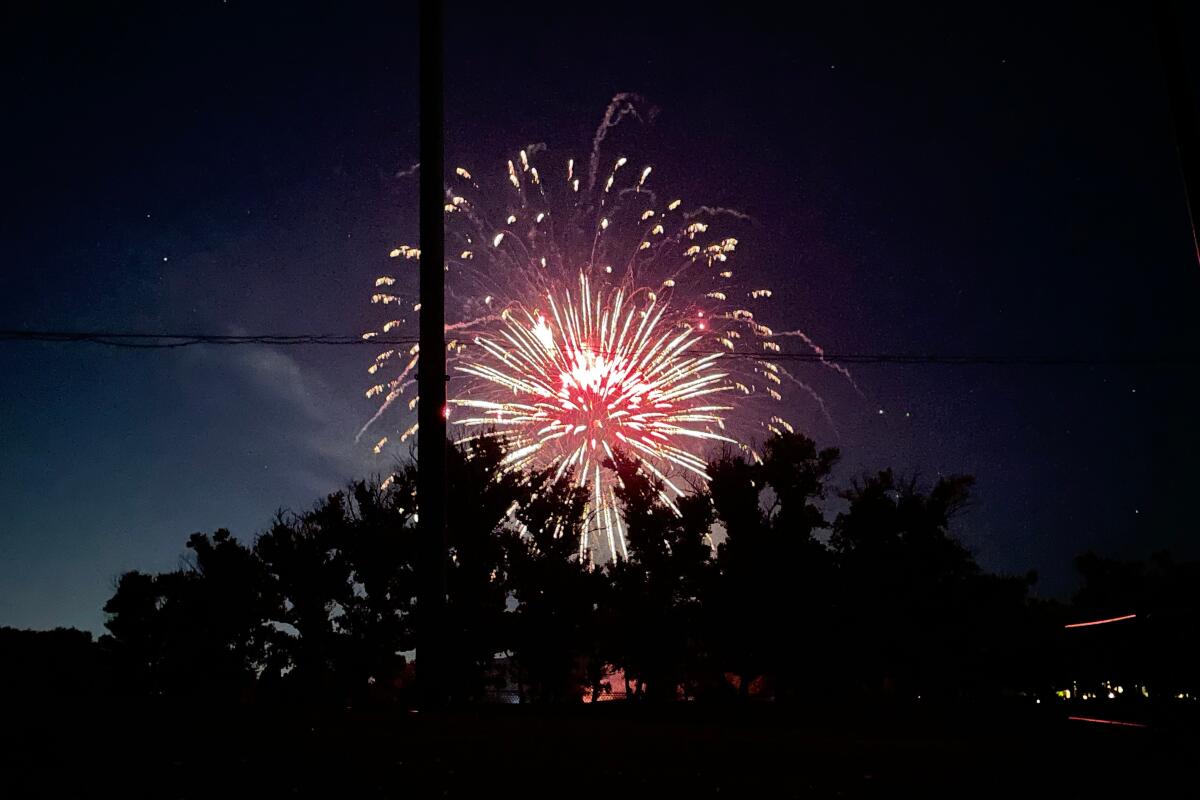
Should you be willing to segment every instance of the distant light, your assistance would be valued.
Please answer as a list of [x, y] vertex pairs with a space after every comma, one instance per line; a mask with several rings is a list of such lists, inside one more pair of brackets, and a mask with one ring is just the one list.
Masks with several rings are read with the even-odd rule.
[[164, 256], [162, 259], [163, 262], [167, 262], [168, 261], [168, 257]]

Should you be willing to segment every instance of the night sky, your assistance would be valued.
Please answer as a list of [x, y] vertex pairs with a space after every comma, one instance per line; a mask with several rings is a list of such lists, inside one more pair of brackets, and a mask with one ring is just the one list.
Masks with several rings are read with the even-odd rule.
[[[615, 92], [638, 92], [659, 110], [652, 124], [622, 126], [621, 135], [689, 203], [737, 206], [759, 221], [734, 258], [774, 288], [771, 327], [804, 329], [830, 352], [1024, 356], [1166, 355], [1198, 351], [1200, 285], [1149, 12], [1015, 3], [912, 9], [909, 4], [821, 4], [782, 19], [763, 4], [598, 4], [452, 4], [447, 14], [447, 165], [497, 171], [520, 145], [545, 141], [555, 159], [584, 156], [601, 113]], [[415, 9], [349, 5], [212, 3], [6, 9], [3, 36], [6, 176], [0, 328], [356, 335], [378, 319], [368, 297], [392, 246], [416, 242], [416, 180], [399, 175], [417, 160]], [[0, 343], [0, 624], [39, 628], [69, 625], [100, 631], [103, 604], [121, 570], [175, 568], [188, 533], [226, 527], [249, 541], [278, 507], [303, 508], [350, 479], [390, 467], [353, 436], [374, 408], [362, 395], [373, 348], [210, 348], [140, 351], [86, 345]], [[1061, 596], [1074, 586], [1070, 557], [1086, 549], [1139, 558], [1163, 547], [1194, 558], [1194, 383], [1187, 367], [874, 365], [853, 368], [866, 400], [811, 365], [837, 430], [803, 405], [795, 416], [820, 443], [843, 448], [838, 481], [886, 465], [928, 479], [960, 471], [978, 476], [976, 503], [956, 529], [987, 569], [1040, 573], [1039, 594]]]

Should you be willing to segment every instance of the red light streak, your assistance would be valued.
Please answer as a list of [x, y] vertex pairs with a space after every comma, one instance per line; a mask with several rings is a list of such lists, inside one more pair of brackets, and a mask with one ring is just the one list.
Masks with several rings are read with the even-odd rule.
[[1077, 716], [1068, 716], [1069, 720], [1079, 721], [1129, 727], [1142, 728], [1146, 728], [1150, 726], [1140, 723], [1111, 720]]
[[1132, 619], [1136, 617], [1135, 613], [1126, 615], [1110, 618], [1064, 625], [1064, 628], [1076, 628], [1093, 626]]

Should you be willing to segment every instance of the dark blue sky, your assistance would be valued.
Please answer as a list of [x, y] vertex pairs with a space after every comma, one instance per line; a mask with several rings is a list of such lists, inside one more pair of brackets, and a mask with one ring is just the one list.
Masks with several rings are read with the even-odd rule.
[[[1200, 290], [1151, 23], [1142, 10], [1014, 3], [984, 11], [963, 3], [916, 11], [891, 4], [833, 4], [784, 18], [764, 7], [526, 4], [517, 9], [452, 3], [447, 22], [447, 162], [488, 171], [520, 144], [545, 141], [557, 154], [583, 153], [606, 102], [618, 91], [638, 91], [660, 109], [653, 125], [621, 129], [661, 178], [689, 201], [739, 206], [760, 221], [736, 257], [775, 288], [772, 328], [802, 327], [831, 352], [1089, 356], [1196, 351]], [[375, 318], [367, 298], [392, 246], [416, 240], [415, 182], [395, 175], [416, 160], [414, 16], [411, 9], [330, 4], [277, 6], [221, 1], [85, 11], [11, 9], [4, 12], [7, 181], [0, 328], [357, 334]], [[101, 606], [121, 570], [173, 568], [188, 532], [225, 526], [248, 540], [279, 507], [304, 507], [350, 478], [388, 467], [352, 438], [373, 407], [362, 396], [371, 352], [360, 348], [115, 350], [95, 346], [0, 343], [0, 625], [101, 627]], [[838, 431], [800, 409], [814, 437], [844, 449], [840, 480], [886, 464], [925, 476], [966, 471], [979, 477], [977, 503], [958, 530], [989, 569], [1040, 571], [1046, 595], [1071, 589], [1070, 557], [1087, 548], [1136, 557], [1163, 547], [1196, 557], [1189, 479], [1196, 444], [1191, 373], [1180, 368], [891, 366], [856, 367], [867, 403], [836, 381], [821, 379]]]

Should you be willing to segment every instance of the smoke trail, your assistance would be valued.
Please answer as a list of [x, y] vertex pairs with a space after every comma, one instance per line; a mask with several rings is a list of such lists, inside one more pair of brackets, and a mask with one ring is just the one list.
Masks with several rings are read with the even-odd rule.
[[826, 405], [824, 398], [810, 386], [782, 367], [779, 367], [779, 372], [789, 379], [796, 385], [806, 392], [818, 405], [822, 415], [834, 433], [836, 438], [840, 439], [840, 433]]
[[362, 427], [356, 435], [354, 441], [357, 443], [366, 432], [390, 407], [394, 401], [402, 393], [403, 387], [389, 393], [387, 397], [376, 412]]
[[498, 321], [502, 318], [498, 315], [488, 315], [473, 319], [445, 325], [445, 332], [467, 329], [486, 323]]
[[841, 374], [850, 384], [859, 396], [864, 400], [868, 399], [858, 385], [849, 371], [841, 365], [826, 359], [824, 349], [814, 342], [807, 334], [800, 330], [780, 332], [773, 332], [770, 336], [775, 338], [784, 337], [800, 338], [817, 356], [821, 364]]
[[612, 100], [606, 109], [601, 122], [594, 136], [589, 165], [589, 178], [587, 187], [589, 195], [593, 190], [599, 166], [600, 148], [610, 129], [616, 127], [625, 116], [632, 115], [641, 122], [641, 118], [634, 104], [644, 102], [642, 97], [634, 93], [618, 93]]
[[686, 213], [683, 218], [690, 220], [702, 215], [716, 216], [721, 215], [731, 216], [738, 219], [747, 221], [754, 222], [753, 218], [749, 215], [736, 209], [721, 207], [701, 206]]

